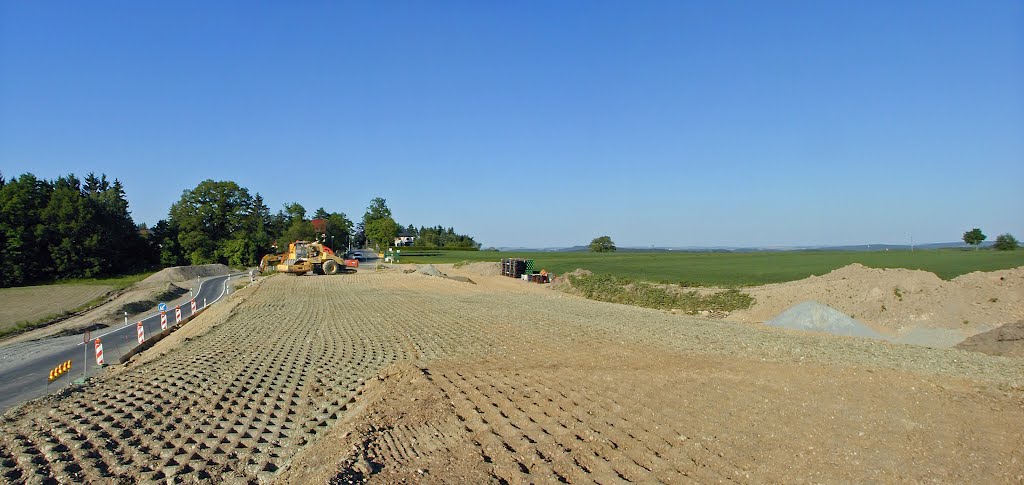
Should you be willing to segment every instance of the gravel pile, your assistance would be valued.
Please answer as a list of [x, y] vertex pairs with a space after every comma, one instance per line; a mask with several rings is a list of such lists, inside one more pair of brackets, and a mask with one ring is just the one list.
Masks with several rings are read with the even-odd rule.
[[431, 264], [427, 264], [419, 267], [416, 271], [416, 273], [430, 276], [441, 277], [447, 276]]
[[824, 333], [843, 336], [851, 336], [885, 340], [889, 339], [866, 325], [826, 305], [813, 301], [805, 301], [792, 307], [781, 314], [764, 323], [769, 326]]

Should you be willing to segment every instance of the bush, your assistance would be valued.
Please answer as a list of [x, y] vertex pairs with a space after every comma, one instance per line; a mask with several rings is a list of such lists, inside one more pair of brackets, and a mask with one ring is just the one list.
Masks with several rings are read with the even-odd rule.
[[569, 275], [568, 277], [573, 288], [585, 297], [596, 300], [659, 309], [675, 309], [693, 314], [699, 311], [732, 311], [749, 308], [755, 302], [751, 296], [736, 289], [730, 289], [707, 295], [702, 295], [696, 291], [682, 291], [678, 287], [654, 284], [606, 274], [592, 274], [590, 275]]
[[994, 248], [1002, 251], [1015, 250], [1020, 245], [1013, 235], [1007, 233], [998, 236], [995, 241]]

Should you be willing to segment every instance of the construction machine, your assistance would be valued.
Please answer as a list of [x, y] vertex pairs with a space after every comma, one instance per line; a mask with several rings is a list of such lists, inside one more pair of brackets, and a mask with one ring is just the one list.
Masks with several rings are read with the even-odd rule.
[[297, 275], [302, 275], [311, 271], [316, 274], [326, 274], [331, 275], [345, 273], [354, 273], [359, 264], [357, 259], [344, 259], [336, 255], [332, 249], [318, 242], [300, 241], [289, 243], [287, 252], [278, 254], [268, 254], [263, 257], [259, 265], [259, 272], [263, 273], [270, 270]]

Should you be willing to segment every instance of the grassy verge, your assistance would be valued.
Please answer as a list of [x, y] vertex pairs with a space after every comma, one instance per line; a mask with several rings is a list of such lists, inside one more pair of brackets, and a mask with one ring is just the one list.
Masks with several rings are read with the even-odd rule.
[[661, 285], [605, 274], [592, 274], [590, 275], [569, 275], [569, 280], [574, 290], [589, 299], [659, 309], [673, 309], [691, 314], [695, 314], [701, 311], [718, 312], [728, 312], [748, 308], [755, 302], [751, 296], [736, 289], [729, 289], [703, 295], [695, 291], [685, 291], [673, 285]]
[[650, 282], [683, 283], [690, 286], [742, 287], [797, 280], [813, 275], [821, 275], [852, 263], [858, 263], [875, 268], [903, 268], [930, 271], [947, 280], [974, 271], [990, 271], [1024, 266], [1024, 251], [979, 251], [950, 249], [946, 250], [854, 252], [840, 251], [807, 251], [740, 253], [649, 252], [590, 253], [586, 252], [526, 252], [448, 251], [432, 255], [403, 255], [402, 263], [450, 263], [486, 261], [498, 261], [502, 258], [515, 257], [534, 259], [537, 267], [559, 274], [583, 268], [596, 273], [608, 274]]

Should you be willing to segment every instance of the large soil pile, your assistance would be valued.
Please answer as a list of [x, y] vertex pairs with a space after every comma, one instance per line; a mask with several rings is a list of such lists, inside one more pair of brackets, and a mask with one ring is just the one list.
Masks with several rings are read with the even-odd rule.
[[[938, 333], [961, 335], [959, 339], [994, 328], [999, 323], [1024, 319], [1024, 268], [966, 274], [946, 282], [932, 273], [918, 270], [869, 268], [859, 264], [853, 264], [820, 276], [812, 276], [802, 280], [743, 289], [757, 300], [751, 309], [733, 312], [727, 320], [750, 322], [763, 322], [773, 318], [794, 305], [807, 300], [813, 300], [829, 306], [898, 338], [903, 336], [908, 342], [924, 335]], [[945, 338], [949, 345], [956, 344], [957, 339]]]
[[464, 273], [480, 276], [493, 276], [500, 275], [501, 271], [501, 264], [497, 262], [476, 262], [458, 266], [458, 270]]
[[1024, 357], [1024, 320], [1014, 323], [1010, 323], [984, 333], [975, 335], [958, 344], [955, 348], [971, 351], [980, 352], [991, 355], [1011, 357]]
[[167, 283], [187, 281], [205, 277], [223, 275], [230, 273], [231, 269], [227, 266], [222, 264], [205, 264], [207, 265], [179, 266], [166, 268], [150, 276], [139, 283], [140, 286], [155, 286]]

